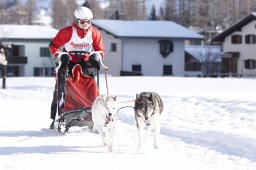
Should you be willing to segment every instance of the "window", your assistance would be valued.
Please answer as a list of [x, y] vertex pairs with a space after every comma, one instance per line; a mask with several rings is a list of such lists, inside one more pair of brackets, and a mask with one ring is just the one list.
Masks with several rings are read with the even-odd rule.
[[241, 44], [242, 42], [242, 36], [240, 35], [232, 35], [231, 40], [232, 44]]
[[245, 37], [245, 43], [248, 44], [255, 44], [256, 42], [256, 36], [251, 34], [247, 35]]
[[54, 74], [54, 68], [42, 67], [34, 67], [34, 76], [38, 76], [37, 77], [41, 76], [45, 76], [45, 77], [49, 76], [53, 76]]
[[159, 40], [160, 48], [160, 53], [164, 58], [168, 56], [172, 51], [173, 53], [173, 43], [171, 41], [167, 40], [161, 40], [160, 42]]
[[163, 68], [163, 75], [172, 75], [172, 65], [164, 65]]
[[185, 71], [201, 71], [201, 65], [200, 61], [195, 58], [190, 54], [187, 52], [185, 52]]
[[14, 57], [18, 57], [25, 56], [25, 46], [23, 45], [16, 45], [12, 44], [12, 48], [11, 52], [12, 50], [12, 54]]
[[245, 66], [243, 66], [247, 69], [255, 69], [256, 63], [256, 61], [252, 59], [247, 59], [249, 60], [245, 60]]
[[49, 48], [43, 47], [41, 47], [40, 50], [40, 57], [50, 57], [50, 55]]
[[132, 65], [132, 71], [137, 72], [141, 72], [141, 65]]
[[115, 43], [111, 43], [110, 51], [112, 52], [116, 52], [117, 50], [117, 44]]

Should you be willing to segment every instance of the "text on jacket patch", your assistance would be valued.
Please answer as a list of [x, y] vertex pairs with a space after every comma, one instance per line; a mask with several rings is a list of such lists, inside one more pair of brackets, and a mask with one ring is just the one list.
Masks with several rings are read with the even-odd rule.
[[85, 43], [79, 44], [72, 42], [71, 41], [70, 45], [75, 48], [77, 47], [80, 48], [88, 47], [91, 45], [89, 43]]

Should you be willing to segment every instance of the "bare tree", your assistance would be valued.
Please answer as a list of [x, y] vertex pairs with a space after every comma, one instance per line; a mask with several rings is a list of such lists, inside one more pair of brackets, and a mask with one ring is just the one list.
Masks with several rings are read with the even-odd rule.
[[191, 15], [193, 12], [193, 8], [192, 8], [195, 2], [195, 0], [179, 0], [177, 6], [177, 22], [182, 25], [186, 26], [190, 26], [191, 24]]
[[76, 1], [72, 0], [66, 0], [65, 4], [66, 10], [66, 17], [67, 15], [66, 19], [66, 23], [64, 24], [69, 25], [74, 21], [74, 12], [77, 7], [77, 5]]
[[6, 2], [5, 1], [1, 1], [1, 7], [0, 14], [1, 18], [0, 19], [1, 23], [6, 24], [27, 24], [27, 19], [26, 21], [27, 15], [27, 13], [24, 8], [23, 4], [21, 4], [19, 0], [18, 0], [11, 6], [7, 6]]
[[97, 0], [85, 0], [84, 4], [82, 5], [85, 6], [91, 9], [93, 13], [95, 19], [103, 19], [104, 17], [104, 12], [102, 8], [101, 10], [101, 6], [100, 8], [98, 1], [97, 3]]
[[37, 10], [36, 1], [34, 0], [27, 0], [26, 4], [25, 5], [25, 10], [27, 14], [27, 24], [31, 25], [35, 23], [36, 18], [36, 14]]
[[52, 19], [53, 21], [52, 26], [57, 29], [59, 29], [65, 26], [66, 26], [66, 22], [67, 14], [65, 10], [65, 5], [62, 0], [53, 0], [52, 3]]
[[216, 48], [209, 46], [205, 46], [205, 48], [201, 48], [199, 52], [200, 57], [200, 61], [202, 64], [202, 69], [203, 75], [207, 76], [211, 75], [215, 75], [220, 73], [220, 50]]
[[9, 10], [8, 13], [10, 14], [9, 17], [10, 15], [10, 20], [6, 20], [9, 22], [7, 23], [20, 24], [28, 24], [27, 21], [27, 14], [24, 8], [24, 6], [20, 5], [18, 5], [14, 7]]
[[249, 10], [252, 11], [256, 11], [256, 0], [249, 0], [249, 4], [248, 2], [249, 6]]
[[35, 0], [27, 0], [25, 4], [20, 2], [21, 1], [17, 0], [10, 4], [9, 4], [5, 1], [1, 1], [0, 4], [0, 23], [5, 24], [33, 24], [33, 22], [36, 18], [36, 7]]
[[176, 0], [166, 0], [165, 2], [165, 6], [164, 10], [161, 6], [160, 11], [160, 16], [162, 16], [161, 18], [165, 19], [163, 20], [168, 20], [177, 21], [177, 15], [176, 17], [177, 8], [176, 10], [177, 2]]
[[146, 0], [110, 0], [110, 7], [107, 11], [110, 18], [114, 18], [116, 17], [112, 17], [118, 13], [120, 19], [131, 20], [142, 20], [146, 19], [145, 7], [144, 5], [146, 4]]
[[[165, 5], [158, 9], [152, 6], [147, 7], [148, 2], [152, 2], [152, 0], [109, 0], [109, 6], [104, 12], [97, 0], [85, 0], [83, 5], [87, 5], [93, 12], [95, 19], [109, 18], [113, 19], [142, 20], [153, 18], [163, 20], [171, 20], [187, 27], [192, 26], [196, 26], [201, 28], [204, 30], [210, 29], [212, 30], [218, 27], [222, 27], [223, 30], [235, 22], [256, 10], [256, 0], [165, 0]], [[35, 20], [37, 16], [36, 0], [14, 0], [11, 4], [6, 1], [0, 0], [0, 24], [36, 24]], [[73, 20], [73, 13], [77, 5], [75, 0], [52, 0], [52, 26], [57, 29], [70, 24]], [[159, 11], [159, 17], [158, 15], [156, 11]]]
[[113, 19], [117, 20], [122, 19], [124, 19], [123, 5], [123, 1], [121, 0], [109, 0], [109, 4], [110, 4], [108, 8], [105, 9], [105, 18]]
[[209, 7], [208, 0], [196, 0], [193, 6], [192, 15], [193, 16], [191, 22], [194, 26], [198, 26], [202, 29], [204, 30], [209, 28], [210, 27], [211, 27], [209, 12]]
[[0, 1], [0, 23], [3, 24], [7, 21], [5, 21], [6, 19], [6, 13], [4, 8], [5, 6], [4, 7], [4, 2], [2, 1]]
[[141, 20], [145, 19], [145, 16], [143, 15], [142, 6], [139, 0], [131, 0], [129, 1], [124, 1], [124, 5], [123, 10], [124, 10], [125, 18], [128, 20]]

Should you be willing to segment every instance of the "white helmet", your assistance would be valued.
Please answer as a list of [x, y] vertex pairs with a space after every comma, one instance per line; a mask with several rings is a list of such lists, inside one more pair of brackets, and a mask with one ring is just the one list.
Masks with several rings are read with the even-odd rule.
[[92, 20], [93, 18], [93, 14], [91, 10], [89, 8], [85, 7], [80, 7], [76, 9], [74, 13], [74, 16], [76, 20], [85, 20], [83, 19]]

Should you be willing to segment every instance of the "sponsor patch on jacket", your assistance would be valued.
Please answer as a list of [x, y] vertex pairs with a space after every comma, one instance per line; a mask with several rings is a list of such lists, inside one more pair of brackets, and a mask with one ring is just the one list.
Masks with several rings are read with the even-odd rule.
[[70, 45], [74, 48], [83, 48], [91, 46], [90, 45], [89, 43], [80, 43], [82, 44], [78, 43], [71, 42]]

